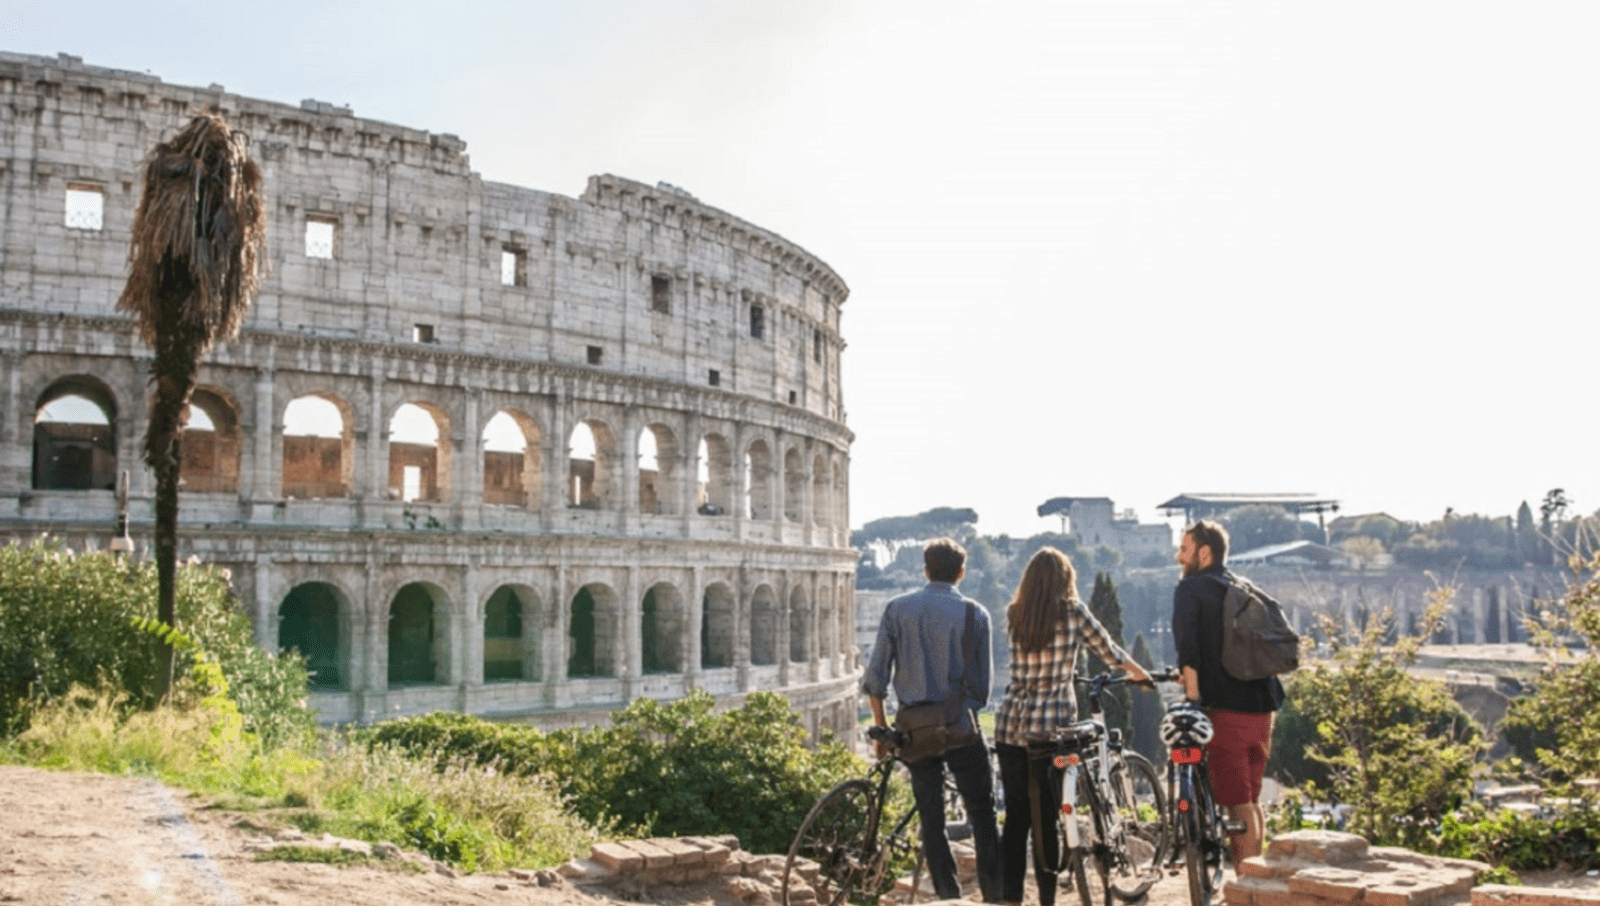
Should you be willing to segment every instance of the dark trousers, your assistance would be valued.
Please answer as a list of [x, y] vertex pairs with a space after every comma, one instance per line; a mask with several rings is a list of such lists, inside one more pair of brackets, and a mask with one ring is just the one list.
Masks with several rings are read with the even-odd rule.
[[[1003, 840], [1003, 899], [1008, 902], [1021, 902], [1023, 898], [1032, 826], [1033, 806], [1030, 794], [1028, 751], [1025, 747], [997, 744], [995, 748], [999, 761], [1006, 816]], [[1037, 782], [1043, 846], [1046, 862], [1054, 865], [1059, 859], [1058, 839], [1053, 827], [1060, 807], [1059, 789], [1048, 759], [1041, 759], [1032, 766], [1038, 774]], [[1035, 877], [1041, 906], [1053, 906], [1057, 888], [1057, 874], [1034, 858]]]
[[999, 840], [994, 805], [993, 782], [986, 743], [980, 738], [977, 742], [908, 765], [914, 798], [919, 812], [922, 838], [930, 876], [940, 899], [959, 899], [961, 894], [956, 867], [946, 831], [944, 801], [944, 769], [948, 766], [971, 822], [980, 890], [985, 903], [1001, 903], [1001, 873]]

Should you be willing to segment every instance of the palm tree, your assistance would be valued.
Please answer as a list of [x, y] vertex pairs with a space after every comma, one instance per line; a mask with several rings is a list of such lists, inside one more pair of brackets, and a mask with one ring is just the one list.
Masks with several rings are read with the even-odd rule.
[[[256, 287], [265, 250], [266, 226], [259, 167], [249, 159], [244, 136], [232, 134], [221, 116], [210, 112], [198, 116], [168, 141], [157, 145], [146, 160], [143, 193], [133, 224], [129, 255], [130, 275], [117, 307], [135, 315], [142, 340], [155, 351], [151, 369], [152, 392], [144, 457], [156, 476], [155, 535], [158, 581], [158, 619], [169, 627], [175, 626], [175, 585], [180, 437], [203, 357], [217, 340], [236, 336]], [[173, 648], [164, 642], [162, 695], [170, 689], [173, 678]]]

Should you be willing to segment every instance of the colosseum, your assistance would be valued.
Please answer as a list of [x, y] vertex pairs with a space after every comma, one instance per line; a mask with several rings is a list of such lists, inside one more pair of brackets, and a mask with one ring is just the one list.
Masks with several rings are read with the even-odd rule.
[[269, 271], [240, 336], [211, 352], [184, 436], [181, 554], [227, 566], [262, 647], [300, 650], [313, 672], [312, 703], [326, 723], [362, 722], [447, 708], [550, 726], [592, 723], [639, 696], [668, 700], [702, 688], [729, 705], [755, 689], [785, 693], [813, 733], [855, 723], [854, 569], [847, 510], [850, 441], [841, 395], [839, 313], [849, 289], [829, 266], [799, 246], [671, 187], [597, 175], [577, 198], [490, 182], [471, 171], [463, 140], [361, 118], [328, 103], [277, 104], [58, 58], [0, 53], [0, 217], [0, 373], [7, 415], [0, 427], [0, 532], [13, 539], [48, 532], [80, 547], [111, 545], [123, 496], [136, 552], [147, 553], [154, 481], [141, 459], [150, 354], [117, 309], [145, 154], [199, 111], [217, 109], [246, 137], [265, 178], [270, 220]]

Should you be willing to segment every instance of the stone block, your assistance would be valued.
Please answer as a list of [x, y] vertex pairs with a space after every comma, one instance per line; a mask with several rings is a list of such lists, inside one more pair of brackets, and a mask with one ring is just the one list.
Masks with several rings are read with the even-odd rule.
[[664, 850], [671, 856], [674, 866], [698, 865], [705, 862], [704, 852], [701, 848], [673, 838], [652, 838], [650, 842]]
[[1223, 889], [1223, 896], [1225, 901], [1236, 906], [1243, 904], [1258, 904], [1270, 901], [1277, 901], [1284, 897], [1290, 896], [1285, 882], [1281, 880], [1254, 878], [1236, 878], [1225, 882]]
[[1304, 830], [1282, 835], [1272, 840], [1267, 855], [1269, 860], [1274, 857], [1294, 858], [1326, 865], [1340, 865], [1366, 858], [1370, 847], [1367, 841], [1360, 836], [1333, 831], [1317, 830]]
[[1289, 891], [1300, 896], [1312, 896], [1335, 902], [1354, 902], [1362, 898], [1364, 876], [1361, 872], [1340, 868], [1324, 867], [1302, 869], [1285, 882]]
[[1600, 902], [1600, 890], [1595, 889], [1575, 890], [1498, 885], [1483, 885], [1471, 889], [1471, 906], [1597, 906]]
[[645, 868], [646, 861], [644, 856], [628, 846], [613, 842], [595, 843], [591, 849], [591, 859], [613, 872], [628, 873], [637, 872]]
[[628, 840], [620, 844], [643, 858], [643, 869], [652, 871], [671, 866], [674, 862], [673, 854], [660, 846], [653, 840]]

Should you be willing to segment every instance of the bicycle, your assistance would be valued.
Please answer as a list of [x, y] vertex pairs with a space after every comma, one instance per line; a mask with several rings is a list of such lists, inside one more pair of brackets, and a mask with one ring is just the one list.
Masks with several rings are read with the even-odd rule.
[[[891, 754], [878, 758], [866, 776], [841, 782], [816, 802], [802, 822], [789, 849], [781, 882], [781, 906], [810, 906], [810, 897], [798, 895], [791, 899], [791, 889], [807, 884], [814, 892], [818, 906], [837, 906], [842, 903], [872, 904], [895, 887], [897, 867], [912, 859], [911, 888], [906, 903], [914, 903], [920, 889], [924, 860], [917, 834], [917, 810], [914, 804], [882, 834], [889, 782], [898, 759]], [[894, 749], [902, 743], [900, 734], [889, 728], [872, 726], [866, 731], [870, 740], [889, 742]]]
[[[1126, 748], [1120, 729], [1106, 727], [1101, 699], [1105, 688], [1130, 681], [1126, 676], [1108, 673], [1076, 681], [1088, 685], [1088, 719], [1067, 725], [1031, 742], [1030, 755], [1047, 752], [1052, 766], [1060, 773], [1060, 808], [1056, 826], [1058, 858], [1053, 870], [1070, 876], [1084, 906], [1095, 906], [1088, 882], [1088, 866], [1094, 865], [1107, 906], [1115, 899], [1137, 903], [1158, 879], [1166, 847], [1165, 796], [1156, 768], [1140, 754]], [[1044, 863], [1042, 838], [1036, 834], [1034, 857]]]
[[[1198, 704], [1184, 700], [1169, 704], [1160, 726], [1160, 738], [1169, 751], [1167, 766], [1167, 797], [1171, 808], [1166, 817], [1174, 841], [1167, 867], [1174, 872], [1180, 856], [1187, 875], [1191, 906], [1208, 906], [1220, 889], [1226, 865], [1231, 861], [1227, 835], [1236, 829], [1222, 815], [1215, 802], [1209, 775], [1205, 746], [1213, 737], [1212, 723]], [[1159, 674], [1151, 673], [1153, 680], [1176, 681], [1179, 673], [1174, 667]]]

